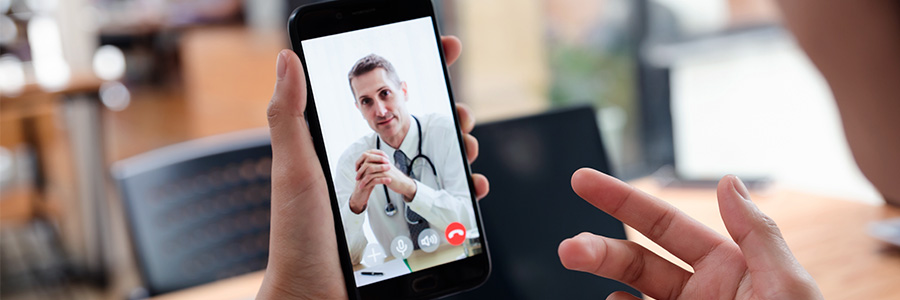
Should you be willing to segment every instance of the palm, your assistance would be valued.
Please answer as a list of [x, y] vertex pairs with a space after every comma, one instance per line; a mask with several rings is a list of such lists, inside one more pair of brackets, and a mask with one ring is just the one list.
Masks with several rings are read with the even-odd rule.
[[[559, 248], [560, 259], [567, 268], [591, 273], [623, 282], [656, 299], [820, 299], [821, 295], [810, 277], [791, 254], [774, 223], [750, 202], [745, 187], [734, 177], [726, 177], [719, 183], [718, 192], [720, 213], [732, 239], [723, 236], [686, 215], [667, 203], [600, 172], [584, 169], [576, 172], [571, 182], [577, 194], [595, 206], [634, 228], [693, 267], [694, 272], [684, 270], [634, 242], [607, 238], [584, 233], [562, 242]], [[635, 297], [622, 293], [615, 293], [609, 297], [627, 299]]]
[[[717, 265], [713, 264], [705, 265], [699, 265], [682, 290], [676, 299], [764, 299], [756, 295], [752, 287], [750, 275], [748, 275], [746, 266], [743, 262], [743, 256], [739, 254], [713, 254], [706, 258], [712, 261], [730, 261], [731, 263]], [[711, 289], [708, 287], [723, 287], [719, 290]]]

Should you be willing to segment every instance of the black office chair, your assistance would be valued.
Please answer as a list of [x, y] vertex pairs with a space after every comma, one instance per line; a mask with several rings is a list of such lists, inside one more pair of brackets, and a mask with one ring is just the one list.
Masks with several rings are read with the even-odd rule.
[[265, 268], [267, 262], [269, 233], [271, 148], [268, 130], [260, 129], [232, 133], [173, 145], [136, 156], [116, 163], [112, 170], [123, 200], [134, 250], [147, 293], [155, 295]]
[[473, 135], [479, 139], [480, 155], [472, 167], [473, 172], [483, 173], [490, 180], [490, 194], [479, 202], [486, 236], [491, 255], [492, 270], [488, 281], [478, 289], [453, 297], [453, 299], [603, 299], [614, 291], [626, 291], [640, 298], [640, 293], [624, 284], [585, 273], [566, 270], [560, 262], [557, 253], [559, 241], [585, 231], [613, 238], [625, 239], [625, 233], [623, 224], [578, 197], [570, 187], [570, 177], [580, 167], [591, 167], [609, 174], [610, 170], [593, 108], [582, 107], [511, 120], [476, 126]]

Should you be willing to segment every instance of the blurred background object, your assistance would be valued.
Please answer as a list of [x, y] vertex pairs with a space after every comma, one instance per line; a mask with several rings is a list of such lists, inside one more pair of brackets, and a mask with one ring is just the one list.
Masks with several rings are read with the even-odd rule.
[[142, 277], [143, 288], [150, 296], [255, 271], [265, 268], [268, 254], [270, 181], [272, 151], [267, 129], [262, 128], [214, 136], [160, 148], [116, 163], [112, 169], [126, 209], [127, 222]]
[[[481, 173], [491, 179], [491, 193], [479, 202], [485, 231], [492, 252], [490, 277], [482, 286], [473, 291], [458, 295], [449, 299], [592, 299], [618, 291], [626, 291], [637, 297], [641, 296], [640, 292], [624, 284], [582, 272], [573, 272], [563, 267], [557, 258], [559, 242], [583, 232], [589, 232], [611, 238], [626, 239], [625, 228], [621, 222], [578, 198], [570, 184], [571, 171], [585, 166], [610, 174], [607, 157], [597, 124], [596, 111], [591, 105], [555, 110], [531, 116], [477, 125], [472, 133], [479, 138], [479, 159], [472, 164], [473, 172]], [[552, 226], [536, 220], [552, 220]], [[575, 144], [579, 147], [557, 147]]]
[[[670, 114], [671, 120], [656, 128], [668, 127], [664, 142], [650, 141], [646, 149], [663, 149], [671, 145], [671, 151], [666, 151], [668, 170], [663, 177], [674, 182], [714, 183], [725, 174], [734, 173], [752, 181], [772, 181], [783, 186], [818, 194], [844, 197], [875, 204], [883, 203], [881, 197], [856, 166], [844, 136], [836, 104], [827, 83], [796, 43], [791, 34], [779, 25], [780, 18], [773, 2], [760, 0], [704, 1], [661, 1], [650, 1], [660, 15], [669, 13], [673, 18], [648, 18], [649, 28], [641, 50], [641, 57], [650, 73], [657, 73], [661, 79], [650, 82], [649, 88], [664, 90], [664, 95], [645, 97], [643, 101], [656, 101], [667, 105], [645, 105], [655, 115]], [[645, 96], [655, 93], [644, 88]]]
[[[275, 59], [279, 50], [289, 46], [285, 26], [290, 10], [311, 0], [0, 0], [0, 135], [2, 178], [0, 197], [0, 261], [3, 299], [62, 298], [91, 299], [120, 299], [151, 290], [141, 273], [129, 226], [138, 220], [127, 214], [120, 184], [111, 179], [111, 164], [167, 146], [266, 125], [265, 111], [274, 83]], [[451, 68], [456, 100], [470, 104], [480, 122], [498, 121], [567, 107], [589, 105], [594, 107], [614, 175], [631, 180], [667, 170], [661, 181], [706, 183], [727, 173], [772, 181], [779, 186], [877, 204], [882, 201], [852, 161], [828, 87], [781, 25], [773, 0], [434, 0], [442, 33], [460, 36], [465, 48], [459, 62]], [[215, 255], [234, 250], [230, 245], [210, 252]]]

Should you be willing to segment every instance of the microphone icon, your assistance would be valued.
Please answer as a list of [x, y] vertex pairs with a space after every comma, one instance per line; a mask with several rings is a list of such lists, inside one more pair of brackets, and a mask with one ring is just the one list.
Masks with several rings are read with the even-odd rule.
[[398, 243], [397, 249], [401, 254], [405, 255], [406, 251], [407, 253], [408, 248], [407, 244], [402, 240], [401, 239]]
[[409, 237], [405, 236], [398, 236], [394, 238], [391, 244], [391, 252], [396, 258], [405, 259], [409, 257], [412, 253], [412, 241]]

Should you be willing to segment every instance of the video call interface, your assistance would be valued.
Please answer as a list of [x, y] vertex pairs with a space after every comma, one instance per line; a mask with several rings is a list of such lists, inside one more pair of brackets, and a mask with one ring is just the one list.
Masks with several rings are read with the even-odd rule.
[[482, 248], [465, 167], [466, 161], [462, 155], [433, 24], [430, 17], [416, 19], [301, 41], [325, 144], [327, 158], [340, 208], [341, 219], [358, 287], [481, 254]]

